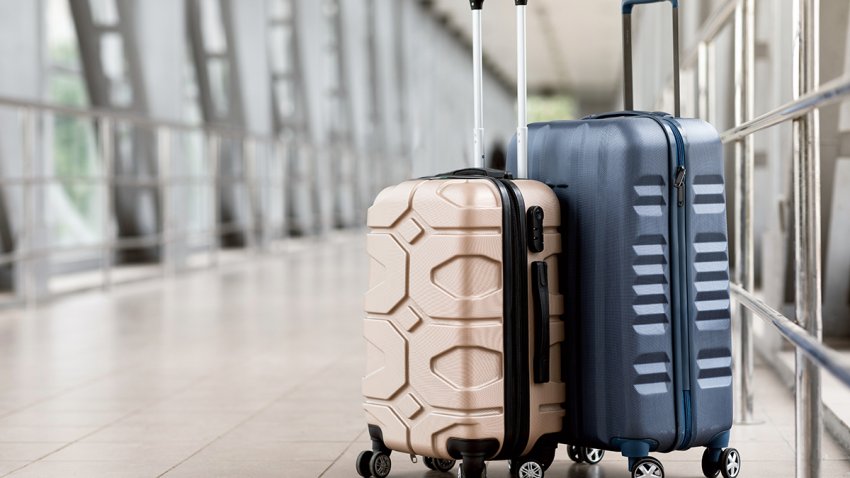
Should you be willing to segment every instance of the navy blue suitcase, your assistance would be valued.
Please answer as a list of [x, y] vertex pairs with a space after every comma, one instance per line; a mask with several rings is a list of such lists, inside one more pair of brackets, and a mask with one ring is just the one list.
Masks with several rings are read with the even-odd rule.
[[[563, 245], [561, 273], [565, 302], [566, 337], [563, 370], [568, 399], [562, 441], [571, 445], [570, 457], [579, 461], [589, 448], [617, 451], [628, 457], [633, 477], [663, 477], [663, 467], [649, 452], [666, 452], [704, 446], [703, 471], [706, 476], [736, 477], [740, 469], [740, 454], [728, 446], [732, 417], [732, 366], [728, 252], [723, 151], [717, 131], [706, 122], [664, 114], [631, 111], [630, 13], [634, 3], [654, 3], [650, 0], [623, 0], [626, 69], [626, 111], [593, 116], [582, 120], [530, 124], [528, 135], [528, 177], [551, 185], [561, 202]], [[678, 4], [673, 0], [674, 50], [678, 51]], [[516, 137], [509, 148], [508, 168], [516, 173]], [[678, 54], [675, 55], [676, 111], [679, 116]]]

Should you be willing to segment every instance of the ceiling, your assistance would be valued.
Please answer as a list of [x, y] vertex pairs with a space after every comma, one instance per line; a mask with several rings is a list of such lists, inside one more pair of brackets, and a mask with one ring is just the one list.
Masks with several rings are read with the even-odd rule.
[[[620, 0], [531, 0], [527, 8], [529, 89], [538, 92], [561, 92], [579, 94], [586, 100], [603, 100], [610, 97], [618, 86], [621, 73], [621, 35]], [[488, 62], [503, 76], [513, 83], [516, 79], [516, 18], [514, 2], [506, 0], [489, 0], [484, 3], [484, 49]], [[471, 14], [468, 0], [432, 0], [431, 7], [435, 13], [447, 19], [449, 26], [462, 34], [467, 39], [471, 38]]]

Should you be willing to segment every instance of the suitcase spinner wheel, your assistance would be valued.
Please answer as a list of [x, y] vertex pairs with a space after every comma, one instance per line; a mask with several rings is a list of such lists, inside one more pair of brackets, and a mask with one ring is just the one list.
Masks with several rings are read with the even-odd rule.
[[371, 459], [373, 454], [372, 450], [367, 450], [361, 452], [357, 457], [355, 465], [357, 473], [362, 477], [367, 478], [371, 477], [371, 471], [369, 465]]
[[442, 459], [428, 457], [424, 457], [423, 462], [427, 468], [437, 471], [443, 472], [447, 472], [451, 470], [456, 464], [456, 460]]
[[466, 458], [461, 464], [457, 473], [458, 478], [487, 478], [487, 468], [483, 459], [472, 459]]
[[369, 463], [369, 467], [371, 474], [374, 478], [386, 478], [389, 474], [391, 470], [391, 458], [386, 453], [380, 452], [374, 452], [372, 457]]
[[567, 450], [568, 456], [573, 462], [578, 463], [582, 462], [580, 451], [580, 447], [572, 445], [567, 445]]
[[513, 460], [510, 463], [510, 474], [512, 478], [543, 478], [545, 473], [545, 468], [543, 464], [536, 461], [523, 459]]
[[652, 457], [645, 457], [637, 460], [632, 467], [631, 472], [632, 478], [664, 478], [664, 470], [660, 461]]
[[390, 473], [392, 466], [391, 458], [388, 454], [381, 451], [375, 451], [367, 450], [360, 453], [357, 458], [355, 463], [356, 471], [361, 477], [368, 478], [372, 477], [377, 478], [386, 478]]
[[584, 447], [581, 447], [579, 452], [582, 461], [591, 465], [598, 464], [604, 458], [605, 451], [600, 449]]
[[724, 450], [715, 448], [706, 448], [702, 457], [702, 469], [703, 473], [706, 478], [714, 478], [721, 474], [725, 478], [736, 478], [739, 474], [741, 466], [741, 460], [740, 453], [735, 448], [728, 448]]
[[605, 450], [593, 448], [574, 446], [576, 445], [567, 445], [567, 450], [569, 458], [576, 463], [587, 463], [592, 465], [597, 464], [602, 460], [605, 454]]

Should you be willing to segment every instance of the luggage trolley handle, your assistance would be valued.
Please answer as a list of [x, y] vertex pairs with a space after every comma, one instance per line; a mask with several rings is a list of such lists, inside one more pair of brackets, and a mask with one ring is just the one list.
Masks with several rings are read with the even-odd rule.
[[[640, 4], [658, 3], [666, 0], [622, 0], [623, 27], [624, 74], [625, 78], [624, 87], [625, 110], [634, 110], [633, 89], [632, 33], [631, 28], [631, 15], [634, 6]], [[674, 107], [675, 111], [674, 117], [680, 117], [681, 113], [680, 86], [679, 34], [679, 27], [678, 0], [668, 0], [672, 5], [673, 43]]]
[[473, 166], [476, 168], [485, 168], [484, 130], [483, 121], [484, 112], [483, 111], [483, 64], [482, 29], [482, 12], [484, 0], [470, 0], [470, 5], [472, 12], [473, 50], [473, 76], [474, 110], [473, 149]]
[[527, 0], [515, 0], [517, 11], [516, 19], [517, 23], [517, 117], [517, 178], [528, 178], [528, 133], [527, 110], [527, 53], [526, 16]]
[[[526, 52], [526, 7], [529, 0], [514, 0], [517, 7], [517, 39], [518, 43], [517, 54], [518, 63], [517, 78], [518, 113], [517, 144], [518, 151], [517, 178], [528, 178], [528, 150], [527, 139], [528, 135], [527, 118], [527, 75]], [[484, 168], [485, 164], [484, 134], [483, 117], [483, 64], [482, 29], [482, 13], [484, 0], [469, 0], [472, 13], [473, 50], [474, 128], [473, 132], [474, 156], [474, 168]]]

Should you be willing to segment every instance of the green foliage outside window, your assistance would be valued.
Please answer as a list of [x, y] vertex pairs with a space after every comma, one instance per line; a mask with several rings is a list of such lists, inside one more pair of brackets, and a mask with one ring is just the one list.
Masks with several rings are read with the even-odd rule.
[[551, 121], [556, 120], [574, 119], [576, 109], [574, 100], [571, 96], [563, 95], [555, 95], [551, 96], [530, 96], [528, 104], [528, 117], [530, 123]]
[[[52, 157], [54, 174], [59, 178], [79, 178], [96, 174], [93, 129], [93, 120], [66, 116], [58, 114], [53, 117]], [[89, 104], [82, 74], [66, 71], [78, 63], [78, 53], [75, 44], [60, 44], [51, 49], [50, 55], [51, 63], [60, 67], [49, 75], [48, 92], [49, 101], [62, 106], [85, 107]], [[91, 184], [69, 181], [61, 184], [70, 201], [83, 217], [90, 218], [93, 213], [92, 209], [95, 187]]]

